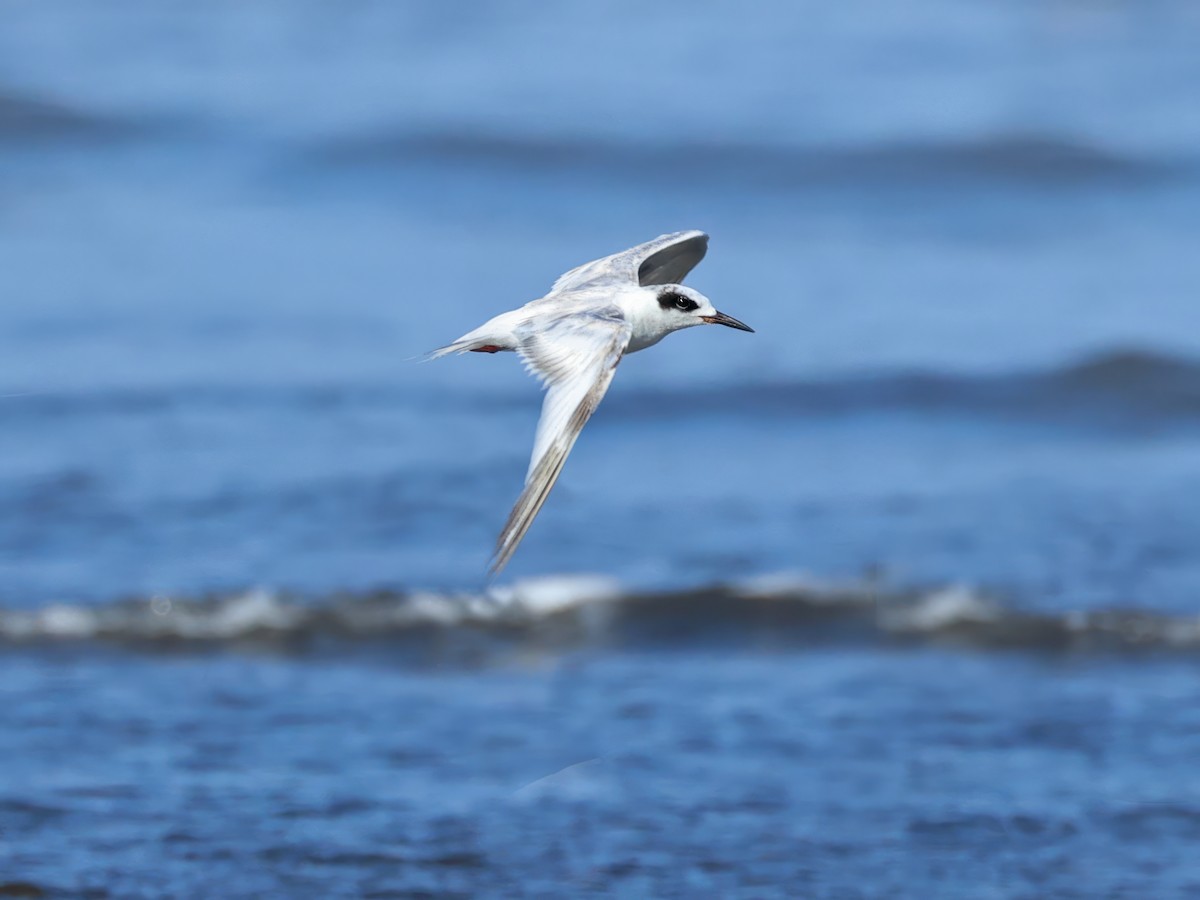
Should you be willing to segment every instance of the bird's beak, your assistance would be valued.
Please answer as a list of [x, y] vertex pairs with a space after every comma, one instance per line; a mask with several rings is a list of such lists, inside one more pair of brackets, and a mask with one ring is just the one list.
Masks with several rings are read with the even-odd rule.
[[716, 312], [714, 315], [700, 316], [706, 323], [723, 325], [740, 330], [753, 333], [755, 330], [740, 321], [722, 312]]

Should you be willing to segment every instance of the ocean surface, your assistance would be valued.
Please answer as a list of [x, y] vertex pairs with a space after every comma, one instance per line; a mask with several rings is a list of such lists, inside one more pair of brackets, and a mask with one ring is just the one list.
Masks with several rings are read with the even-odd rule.
[[[509, 2], [112, 4], [57, 1], [0, 4], [0, 896], [458, 896], [1167, 897], [1200, 895], [1200, 719], [1200, 11], [1184, 1], [1131, 6], [1077, 2], [858, 4], [617, 3], [550, 7]], [[710, 253], [687, 281], [757, 332], [697, 328], [627, 359], [509, 570], [489, 586], [487, 558], [524, 475], [541, 396], [511, 355], [417, 360], [497, 312], [542, 295], [563, 270], [673, 230], [709, 231]]]

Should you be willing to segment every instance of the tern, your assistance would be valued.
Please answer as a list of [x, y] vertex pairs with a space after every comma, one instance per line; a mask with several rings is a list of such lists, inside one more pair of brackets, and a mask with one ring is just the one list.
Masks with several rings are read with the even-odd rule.
[[606, 393], [621, 357], [654, 345], [670, 333], [701, 324], [719, 324], [752, 333], [751, 327], [715, 309], [707, 297], [680, 283], [705, 256], [709, 236], [698, 230], [664, 235], [614, 255], [588, 262], [561, 275], [546, 295], [498, 316], [427, 356], [431, 359], [454, 353], [516, 351], [529, 371], [541, 379], [546, 392], [524, 488], [499, 535], [490, 569], [493, 578], [506, 566], [549, 495], [579, 434]]

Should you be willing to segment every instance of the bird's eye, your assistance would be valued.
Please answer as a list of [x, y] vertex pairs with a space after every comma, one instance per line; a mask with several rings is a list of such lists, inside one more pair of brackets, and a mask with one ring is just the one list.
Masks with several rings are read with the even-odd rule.
[[698, 309], [698, 304], [686, 296], [682, 294], [672, 291], [663, 292], [659, 297], [659, 303], [663, 310], [667, 310], [672, 309], [686, 312]]

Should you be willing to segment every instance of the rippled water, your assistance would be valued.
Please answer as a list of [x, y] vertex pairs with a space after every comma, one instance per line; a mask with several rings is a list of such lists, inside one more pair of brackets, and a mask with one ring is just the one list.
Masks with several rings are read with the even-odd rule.
[[893, 649], [780, 648], [769, 643], [752, 649], [636, 648], [576, 657], [561, 665], [403, 672], [385, 654], [309, 659], [226, 656], [147, 657], [113, 653], [0, 657], [8, 722], [2, 734], [8, 783], [0, 807], [5, 836], [0, 865], [57, 897], [105, 891], [118, 896], [209, 893], [388, 896], [422, 891], [466, 895], [619, 894], [658, 895], [732, 894], [1069, 896], [1186, 894], [1196, 883], [1191, 850], [1200, 827], [1191, 775], [1196, 748], [1194, 663], [1170, 659], [1078, 661]]
[[[1200, 321], [1200, 130], [1195, 11], [1180, 2], [1137, 8], [1051, 3], [737, 7], [723, 3], [527, 8], [508, 3], [221, 4], [190, 10], [135, 1], [113, 9], [64, 0], [0, 9], [0, 767], [0, 889], [123, 896], [431, 893], [887, 896], [1173, 896], [1200, 886], [1191, 855], [1200, 803], [1189, 787], [1200, 557]], [[504, 581], [485, 593], [486, 557], [523, 477], [540, 397], [511, 357], [413, 361], [494, 313], [542, 294], [563, 269], [669, 231], [696, 227], [712, 234], [709, 256], [688, 280], [758, 333], [696, 329], [626, 361]]]

